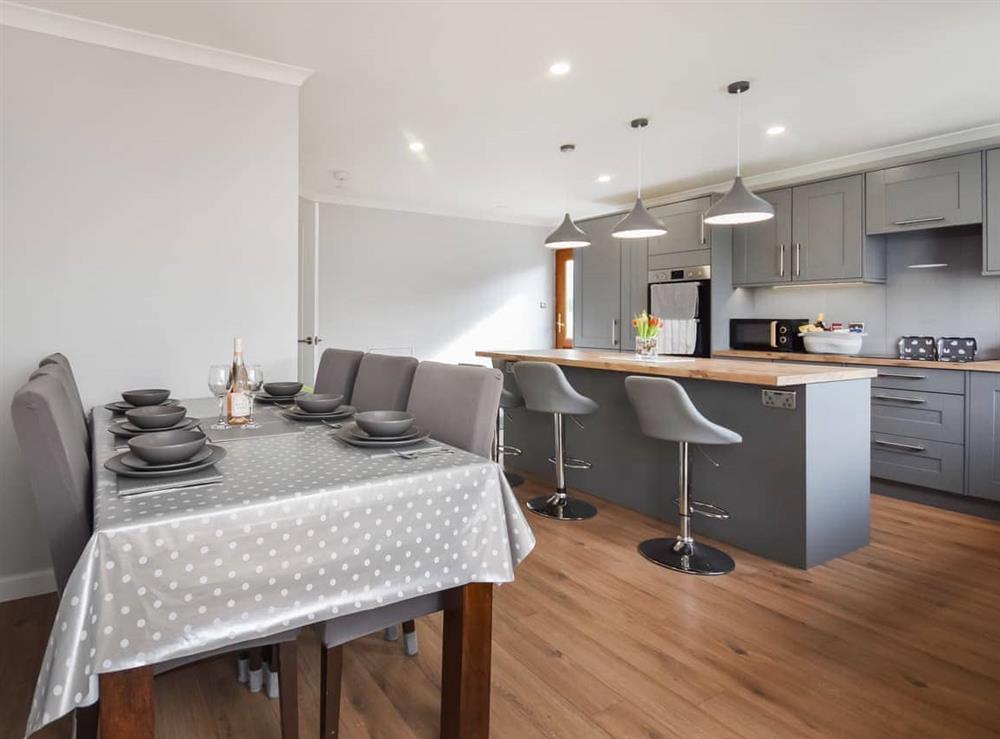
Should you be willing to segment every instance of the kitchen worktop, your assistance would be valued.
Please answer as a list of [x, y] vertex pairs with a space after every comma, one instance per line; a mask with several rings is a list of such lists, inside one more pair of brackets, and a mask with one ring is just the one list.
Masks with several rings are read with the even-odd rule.
[[889, 357], [874, 357], [827, 354], [813, 354], [801, 352], [788, 352], [745, 350], [720, 350], [713, 352], [713, 357], [731, 360], [746, 359], [814, 363], [831, 363], [861, 366], [887, 366], [966, 371], [1000, 373], [1000, 360], [985, 360], [961, 363], [936, 361], [901, 359]]
[[547, 350], [516, 350], [512, 351], [490, 350], [477, 351], [477, 356], [512, 361], [546, 361], [565, 366], [669, 377], [778, 387], [874, 378], [876, 370], [862, 367], [784, 366], [735, 359], [660, 357], [648, 360], [639, 360], [634, 353], [591, 349], [551, 349]]

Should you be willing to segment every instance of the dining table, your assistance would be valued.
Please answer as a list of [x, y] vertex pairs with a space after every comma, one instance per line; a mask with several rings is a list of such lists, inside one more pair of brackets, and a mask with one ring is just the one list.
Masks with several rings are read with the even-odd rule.
[[[121, 440], [107, 431], [116, 417], [101, 405], [92, 411], [93, 531], [62, 595], [38, 678], [26, 731], [27, 736], [74, 709], [99, 703], [103, 739], [154, 737], [153, 684], [154, 665], [226, 648], [431, 593], [448, 591], [444, 619], [441, 720], [441, 737], [471, 739], [488, 736], [493, 585], [512, 582], [516, 566], [533, 550], [535, 538], [499, 466], [493, 461], [431, 439], [421, 443], [443, 451], [410, 457], [345, 444], [327, 424], [289, 420], [280, 408], [258, 405], [259, 429], [217, 435], [227, 454], [216, 466], [221, 480], [208, 484], [121, 495], [117, 476], [103, 464], [121, 450]], [[214, 398], [181, 401], [211, 438], [217, 407]]]

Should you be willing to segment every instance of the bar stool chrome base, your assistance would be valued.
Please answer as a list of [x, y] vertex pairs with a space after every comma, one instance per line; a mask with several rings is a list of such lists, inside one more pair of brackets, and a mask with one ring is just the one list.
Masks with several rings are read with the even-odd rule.
[[560, 520], [578, 521], [592, 518], [597, 515], [597, 509], [592, 505], [584, 501], [569, 497], [564, 494], [555, 493], [549, 496], [539, 496], [528, 501], [527, 505], [528, 509], [537, 515]]
[[704, 544], [692, 542], [686, 543], [677, 538], [656, 538], [643, 541], [637, 549], [648, 560], [663, 567], [683, 573], [706, 576], [724, 575], [733, 571], [735, 567], [734, 560], [725, 552]]

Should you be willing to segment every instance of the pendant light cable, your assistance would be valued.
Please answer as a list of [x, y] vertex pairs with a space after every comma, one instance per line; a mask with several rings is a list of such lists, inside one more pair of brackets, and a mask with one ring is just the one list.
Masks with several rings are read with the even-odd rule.
[[737, 129], [736, 133], [737, 145], [737, 159], [736, 176], [741, 177], [741, 140], [742, 118], [742, 90], [739, 90], [736, 95], [737, 99]]
[[641, 200], [642, 172], [642, 134], [645, 126], [639, 128], [638, 143], [637, 180], [637, 197]]

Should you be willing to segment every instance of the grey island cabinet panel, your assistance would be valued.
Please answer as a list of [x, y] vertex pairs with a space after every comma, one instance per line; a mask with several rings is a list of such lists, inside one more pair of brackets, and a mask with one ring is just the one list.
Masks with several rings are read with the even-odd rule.
[[795, 187], [792, 191], [792, 282], [829, 282], [867, 280], [885, 281], [885, 261], [884, 242], [880, 239], [866, 236], [864, 227], [863, 176], [855, 175]]
[[648, 242], [648, 252], [650, 256], [700, 250], [708, 248], [709, 238], [708, 228], [704, 222], [704, 214], [711, 204], [709, 197], [695, 199], [651, 208], [649, 212], [662, 221], [668, 232], [661, 236], [650, 238]]
[[866, 217], [868, 234], [881, 234], [958, 225], [982, 223], [982, 156], [979, 151], [967, 154], [875, 171], [866, 174]]
[[1000, 501], [1000, 374], [971, 372], [969, 387], [969, 436], [968, 440], [969, 476], [968, 494], [977, 497]]
[[791, 281], [792, 235], [792, 189], [786, 188], [759, 195], [774, 206], [775, 217], [766, 221], [733, 228], [733, 269], [732, 282], [734, 286], [748, 286], [782, 284]]
[[1000, 149], [994, 149], [986, 153], [985, 171], [986, 205], [983, 246], [984, 250], [984, 274], [1000, 274]]
[[621, 242], [611, 235], [612, 228], [622, 216], [614, 215], [582, 222], [580, 226], [591, 238], [591, 245], [574, 251], [574, 346], [590, 348], [618, 349], [621, 338]]

